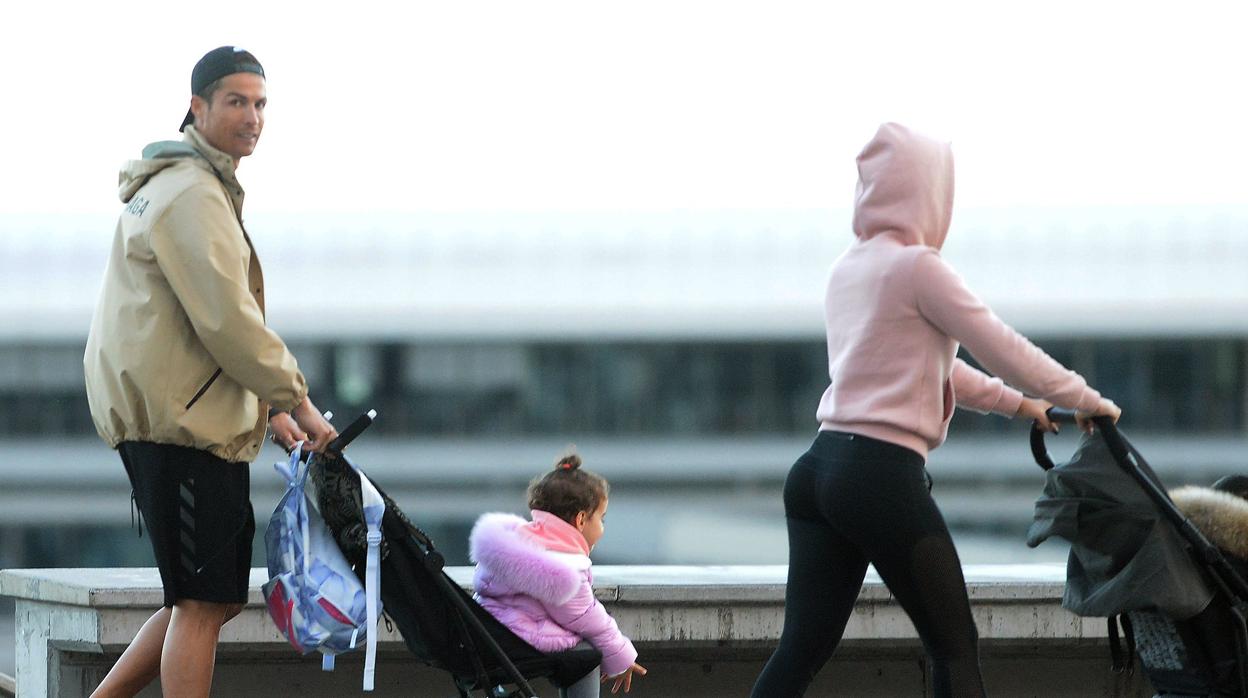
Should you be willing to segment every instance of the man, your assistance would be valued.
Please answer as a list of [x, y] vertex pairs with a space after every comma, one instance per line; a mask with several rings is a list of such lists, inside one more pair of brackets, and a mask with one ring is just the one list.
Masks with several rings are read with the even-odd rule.
[[265, 325], [262, 271], [240, 217], [244, 193], [234, 174], [240, 160], [253, 152], [263, 127], [266, 92], [264, 70], [253, 55], [235, 47], [220, 47], [206, 54], [193, 68], [191, 105], [183, 124], [184, 140], [153, 143], [143, 150], [143, 159], [126, 163], [120, 174], [121, 213], [84, 357], [87, 393], [96, 430], [120, 454], [151, 541], [164, 588], [164, 607], [149, 619], [93, 695], [130, 697], [159, 675], [165, 695], [208, 696], [220, 627], [241, 610], [246, 598], [255, 520], [249, 497], [248, 463], [258, 455], [268, 423], [279, 446], [306, 439], [313, 450], [321, 450], [337, 434], [308, 398], [306, 382], [282, 340]]

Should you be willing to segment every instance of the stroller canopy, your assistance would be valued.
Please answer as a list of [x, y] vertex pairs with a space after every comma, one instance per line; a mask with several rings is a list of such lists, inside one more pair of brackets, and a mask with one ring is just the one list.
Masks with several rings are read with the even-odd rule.
[[[1038, 500], [1026, 543], [1032, 548], [1054, 535], [1071, 542], [1063, 607], [1081, 616], [1106, 617], [1137, 610], [1157, 610], [1174, 619], [1186, 619], [1198, 614], [1214, 597], [1186, 543], [1137, 481], [1117, 464], [1104, 439], [1099, 435], [1084, 436], [1071, 460], [1048, 471], [1043, 494]], [[1157, 482], [1156, 476], [1141, 462], [1147, 476]]]

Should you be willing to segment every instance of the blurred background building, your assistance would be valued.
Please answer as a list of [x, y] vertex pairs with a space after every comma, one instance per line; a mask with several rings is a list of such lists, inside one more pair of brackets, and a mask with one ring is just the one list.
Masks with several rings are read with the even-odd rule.
[[[609, 529], [598, 554], [602, 562], [659, 563], [784, 562], [785, 542], [779, 491], [788, 466], [815, 434], [814, 409], [827, 381], [821, 307], [825, 270], [850, 240], [847, 211], [578, 215], [272, 216], [248, 220], [269, 279], [270, 323], [288, 341], [310, 382], [314, 399], [342, 425], [363, 409], [377, 408], [381, 418], [351, 452], [459, 564], [470, 525], [483, 510], [523, 511], [523, 488], [571, 443], [614, 484]], [[1172, 483], [1207, 482], [1228, 470], [1248, 471], [1248, 212], [1241, 207], [1002, 209], [959, 212], [944, 254], [998, 313], [1125, 408], [1123, 424]], [[0, 567], [149, 564], [150, 550], [132, 524], [128, 486], [117, 457], [94, 436], [82, 387], [81, 358], [113, 221], [90, 216], [7, 217], [0, 235]], [[1056, 559], [1062, 550], [1028, 551], [1021, 541], [1043, 476], [1029, 461], [1025, 424], [959, 412], [948, 444], [933, 455], [930, 470], [967, 562]], [[278, 495], [277, 478], [266, 466], [280, 456], [269, 444], [252, 474], [261, 532]]]
[[[594, 555], [600, 563], [783, 563], [787, 553], [780, 492], [787, 469], [816, 433], [814, 411], [827, 380], [822, 321], [823, 276], [850, 239], [848, 211], [716, 213], [255, 217], [247, 222], [265, 265], [270, 324], [291, 344], [321, 409], [332, 409], [340, 426], [372, 407], [381, 417], [350, 452], [435, 540], [453, 564], [466, 564], [466, 536], [477, 515], [492, 510], [524, 511], [523, 488], [572, 443], [613, 485], [607, 535]], [[1123, 426], [1169, 484], [1208, 484], [1224, 473], [1248, 471], [1248, 210], [1243, 206], [970, 210], [957, 215], [944, 254], [997, 312], [1124, 407]], [[94, 434], [83, 389], [82, 352], [115, 221], [101, 216], [0, 216], [0, 567], [152, 565], [149, 543], [138, 534], [120, 461]], [[1025, 532], [1044, 476], [1029, 460], [1026, 423], [958, 412], [948, 441], [928, 462], [938, 498], [967, 564], [1062, 560], [1062, 546], [1025, 547]], [[251, 474], [258, 529], [255, 562], [263, 565], [263, 529], [281, 491], [268, 465], [283, 455], [268, 443]], [[0, 607], [0, 632], [12, 639], [12, 603]], [[0, 671], [12, 671], [12, 645], [2, 642]], [[1070, 434], [1052, 440], [1055, 454], [1074, 445]]]

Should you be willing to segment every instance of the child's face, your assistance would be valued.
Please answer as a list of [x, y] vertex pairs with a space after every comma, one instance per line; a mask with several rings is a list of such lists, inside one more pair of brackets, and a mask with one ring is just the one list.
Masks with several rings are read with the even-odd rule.
[[578, 527], [591, 549], [596, 545], [603, 535], [605, 530], [605, 516], [607, 509], [608, 501], [604, 498], [597, 510], [592, 513], [587, 514], [583, 512], [578, 517]]

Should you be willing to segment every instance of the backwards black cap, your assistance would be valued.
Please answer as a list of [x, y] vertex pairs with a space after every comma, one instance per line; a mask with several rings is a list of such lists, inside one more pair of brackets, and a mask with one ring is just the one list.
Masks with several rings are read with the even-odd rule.
[[[264, 77], [265, 73], [259, 61], [249, 52], [241, 48], [232, 46], [221, 46], [207, 53], [194, 66], [191, 79], [191, 91], [193, 95], [199, 94], [212, 83], [229, 75], [242, 72], [252, 73]], [[194, 120], [193, 114], [189, 109], [178, 131], [182, 131]]]

